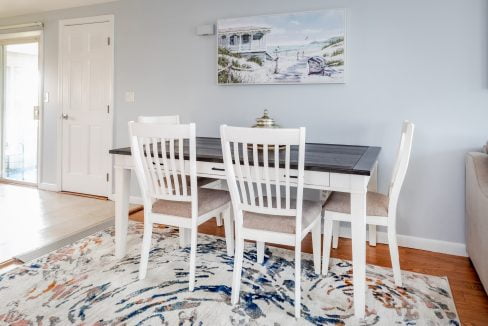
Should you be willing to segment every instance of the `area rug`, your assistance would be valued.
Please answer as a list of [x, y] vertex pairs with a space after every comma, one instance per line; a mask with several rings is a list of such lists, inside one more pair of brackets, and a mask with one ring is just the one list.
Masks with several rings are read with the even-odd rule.
[[194, 293], [188, 291], [189, 248], [179, 248], [177, 232], [170, 228], [157, 228], [154, 233], [147, 277], [142, 281], [138, 280], [139, 253], [142, 236], [142, 224], [130, 223], [128, 241], [128, 256], [119, 262], [114, 257], [114, 229], [110, 228], [87, 237], [0, 276], [0, 324], [19, 325], [251, 325], [460, 325], [447, 278], [403, 272], [404, 287], [394, 287], [392, 270], [369, 265], [367, 269], [367, 313], [364, 320], [358, 321], [353, 315], [353, 302], [352, 267], [349, 261], [333, 259], [330, 272], [326, 277], [314, 274], [311, 254], [302, 254], [302, 316], [298, 320], [294, 318], [294, 274], [293, 251], [268, 247], [263, 265], [256, 263], [256, 252], [252, 243], [246, 246], [240, 298], [240, 304], [234, 307], [230, 303], [233, 258], [226, 255], [225, 239], [201, 234], [198, 240], [197, 269], [197, 281]]

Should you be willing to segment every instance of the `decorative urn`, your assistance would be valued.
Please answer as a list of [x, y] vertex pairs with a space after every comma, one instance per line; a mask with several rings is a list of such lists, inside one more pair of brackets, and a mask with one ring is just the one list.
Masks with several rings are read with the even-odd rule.
[[280, 128], [280, 126], [276, 124], [274, 119], [269, 116], [269, 113], [267, 109], [265, 109], [262, 117], [256, 119], [256, 124], [251, 127], [256, 128]]

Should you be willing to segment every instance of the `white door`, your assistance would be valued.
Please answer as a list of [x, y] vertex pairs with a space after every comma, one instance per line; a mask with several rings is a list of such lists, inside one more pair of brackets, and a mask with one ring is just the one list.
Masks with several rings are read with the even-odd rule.
[[108, 196], [110, 169], [111, 169], [109, 151], [112, 138], [112, 95], [113, 61], [112, 38], [113, 28], [112, 21], [102, 21], [87, 23], [67, 23], [61, 26], [61, 71], [62, 85], [61, 89], [62, 109], [62, 190], [104, 196]]

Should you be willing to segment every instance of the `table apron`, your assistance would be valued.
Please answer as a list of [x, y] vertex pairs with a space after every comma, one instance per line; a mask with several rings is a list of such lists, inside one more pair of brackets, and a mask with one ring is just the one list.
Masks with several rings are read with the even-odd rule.
[[[364, 184], [369, 182], [370, 176], [316, 171], [304, 170], [304, 188], [310, 189], [356, 193], [364, 193]], [[197, 176], [218, 179], [226, 179], [225, 167], [223, 163], [206, 162], [202, 161], [197, 161]], [[133, 169], [134, 167], [133, 161], [131, 155], [118, 155], [113, 155], [114, 164], [114, 168]], [[293, 169], [289, 171], [292, 178], [290, 184], [297, 185], [295, 179], [298, 171]], [[286, 174], [285, 169], [280, 169], [279, 178], [280, 176], [280, 183], [284, 183]], [[275, 183], [274, 170], [270, 176], [270, 182]], [[189, 172], [189, 161], [185, 161], [185, 170]], [[263, 177], [263, 172], [259, 174]], [[263, 178], [262, 183], [266, 182]]]

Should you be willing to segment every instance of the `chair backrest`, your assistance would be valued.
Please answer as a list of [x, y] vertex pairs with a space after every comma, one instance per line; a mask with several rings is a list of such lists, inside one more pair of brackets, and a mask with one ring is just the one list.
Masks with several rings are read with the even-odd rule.
[[137, 122], [150, 123], [160, 123], [173, 125], [174, 124], [178, 124], [180, 123], [179, 119], [179, 115], [172, 115], [168, 116], [140, 116], [137, 118]]
[[414, 124], [409, 121], [404, 121], [402, 127], [401, 137], [396, 160], [393, 171], [389, 189], [389, 211], [391, 212], [395, 211], [399, 196], [401, 188], [403, 184], [406, 174], [410, 159], [414, 130]]
[[[301, 227], [305, 149], [305, 128], [293, 129], [270, 129], [230, 127], [223, 125], [220, 129], [224, 161], [228, 183], [237, 222], [242, 226], [242, 211], [246, 211], [264, 214], [291, 216], [297, 216], [297, 230]], [[292, 187], [296, 192], [296, 199], [291, 199]], [[284, 197], [282, 202], [282, 188]], [[273, 196], [277, 200], [272, 200]]]
[[[192, 215], [196, 216], [198, 207], [197, 196], [196, 153], [196, 147], [195, 124], [187, 124], [169, 125], [165, 123], [144, 123], [130, 121], [129, 126], [132, 154], [134, 160], [136, 173], [146, 205], [152, 204], [152, 200], [159, 199], [178, 201], [192, 201]], [[186, 184], [188, 174], [190, 178], [190, 185]], [[188, 148], [187, 155], [185, 163], [185, 148]]]

